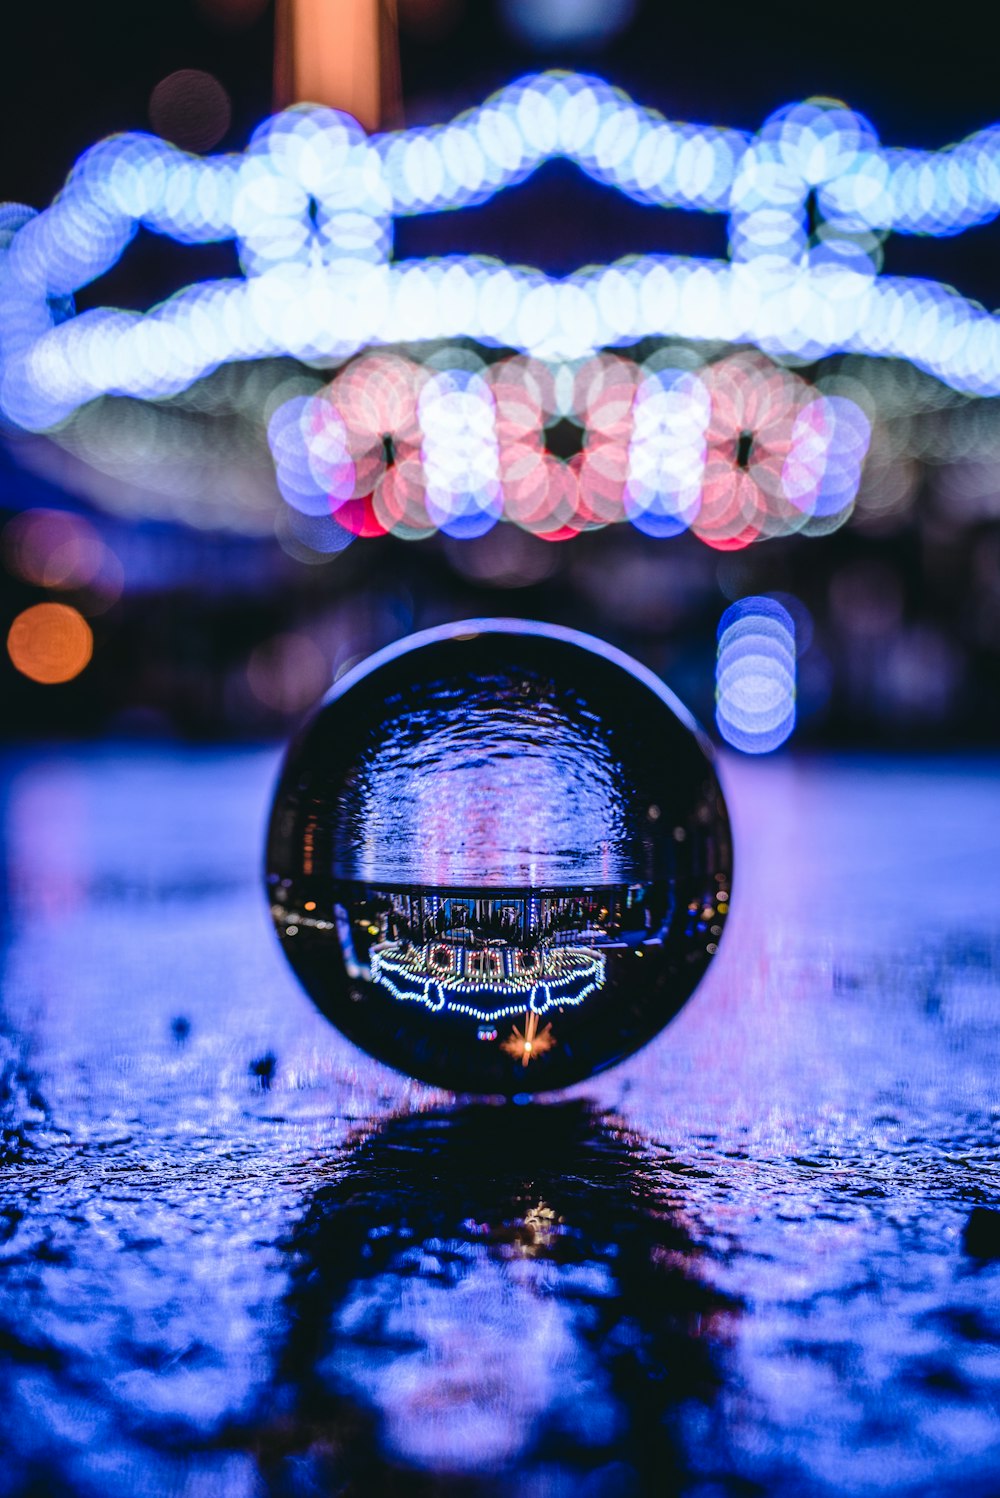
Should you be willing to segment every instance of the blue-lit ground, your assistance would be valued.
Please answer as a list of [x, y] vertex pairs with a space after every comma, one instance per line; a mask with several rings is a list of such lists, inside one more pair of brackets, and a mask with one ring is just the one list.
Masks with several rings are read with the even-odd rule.
[[13, 1493], [241, 1495], [326, 1493], [585, 1494], [994, 1494], [1000, 1462], [1000, 1262], [996, 1228], [973, 1208], [1000, 1208], [997, 977], [1000, 961], [999, 780], [996, 761], [731, 761], [725, 767], [739, 857], [733, 914], [722, 950], [702, 989], [658, 1042], [567, 1104], [465, 1110], [375, 1065], [340, 1041], [297, 988], [272, 938], [257, 875], [275, 756], [131, 748], [7, 756], [4, 769], [3, 1112], [7, 1148], [0, 1255], [0, 1491]]

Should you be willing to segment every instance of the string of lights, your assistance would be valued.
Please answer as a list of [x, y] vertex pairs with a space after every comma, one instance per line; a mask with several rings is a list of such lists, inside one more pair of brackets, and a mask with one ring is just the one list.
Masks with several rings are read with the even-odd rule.
[[[403, 953], [375, 945], [371, 950], [371, 979], [398, 1001], [418, 1001], [434, 1012], [446, 1011], [472, 1018], [482, 1023], [490, 1023], [526, 1011], [540, 1015], [557, 1006], [580, 1004], [605, 982], [605, 960], [599, 953], [582, 948], [553, 951], [547, 955], [547, 973], [543, 980], [512, 975], [494, 982], [465, 975], [447, 978], [428, 974], [418, 959], [408, 961]], [[468, 1000], [490, 996], [507, 1001], [498, 1007], [480, 1008]]]
[[[53, 205], [14, 229], [0, 263], [0, 412], [27, 431], [49, 430], [102, 393], [157, 399], [183, 390], [225, 362], [282, 355], [335, 363], [370, 345], [462, 337], [546, 360], [573, 360], [652, 336], [751, 344], [774, 355], [814, 359], [838, 350], [905, 359], [955, 388], [976, 394], [1000, 393], [1000, 319], [941, 283], [881, 275], [880, 245], [886, 234], [954, 235], [1000, 212], [1000, 127], [992, 126], [940, 151], [885, 148], [866, 118], [834, 101], [813, 100], [776, 111], [756, 133], [668, 121], [595, 77], [552, 72], [522, 79], [447, 125], [367, 136], [349, 116], [313, 107], [290, 109], [264, 122], [244, 152], [195, 158], [150, 135], [124, 134], [100, 143], [81, 156]], [[511, 187], [552, 157], [567, 157], [594, 178], [643, 203], [729, 216], [730, 259], [645, 255], [557, 278], [473, 255], [406, 261], [391, 259], [394, 217], [466, 207]], [[116, 264], [140, 226], [187, 244], [234, 239], [243, 276], [190, 285], [143, 314], [99, 307], [74, 315], [72, 295]]]
[[[581, 531], [627, 521], [651, 537], [666, 538], [688, 529], [715, 549], [739, 549], [762, 537], [795, 533], [823, 534], [844, 523], [853, 505], [870, 436], [870, 422], [857, 404], [846, 396], [826, 395], [759, 354], [743, 351], [693, 370], [657, 354], [644, 365], [608, 353], [571, 365], [556, 366], [519, 355], [475, 368], [426, 365], [396, 354], [373, 353], [347, 366], [321, 394], [294, 396], [276, 407], [268, 428], [279, 490], [292, 510], [317, 521], [327, 516], [332, 545], [380, 533], [417, 541], [439, 530], [460, 540], [482, 535], [503, 518], [549, 540], [565, 540]], [[566, 420], [580, 427], [580, 451], [566, 462], [546, 450], [546, 429]]]

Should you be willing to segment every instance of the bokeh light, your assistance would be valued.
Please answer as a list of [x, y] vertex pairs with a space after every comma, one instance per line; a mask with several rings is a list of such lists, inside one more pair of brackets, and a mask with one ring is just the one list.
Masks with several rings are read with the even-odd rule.
[[11, 662], [19, 672], [36, 682], [49, 685], [65, 683], [78, 676], [90, 662], [93, 652], [93, 636], [90, 626], [77, 609], [61, 603], [45, 602], [31, 606], [20, 613], [11, 624], [7, 638], [7, 649]]
[[[57, 200], [19, 226], [4, 251], [0, 283], [0, 413], [30, 432], [50, 430], [98, 397], [117, 393], [155, 401], [185, 391], [222, 363], [284, 356], [332, 364], [372, 345], [463, 338], [559, 363], [654, 338], [755, 346], [800, 362], [846, 353], [907, 362], [953, 388], [974, 395], [1000, 394], [1000, 318], [941, 283], [881, 275], [881, 244], [887, 234], [951, 235], [996, 217], [1000, 209], [1000, 130], [990, 127], [938, 152], [882, 147], [869, 120], [836, 100], [814, 99], [778, 110], [755, 132], [667, 120], [595, 76], [553, 72], [521, 78], [447, 124], [366, 135], [355, 120], [335, 110], [299, 105], [262, 123], [243, 152], [198, 158], [148, 134], [125, 134], [103, 141], [81, 156]], [[558, 156], [635, 201], [661, 208], [729, 215], [729, 259], [644, 255], [558, 277], [477, 255], [394, 262], [392, 219], [482, 203]], [[72, 293], [109, 270], [126, 251], [139, 225], [184, 244], [234, 240], [243, 276], [191, 284], [143, 314], [101, 306], [73, 316]], [[551, 492], [552, 521], [572, 507], [573, 483], [542, 462], [534, 478]], [[755, 510], [755, 480], [720, 502], [737, 537], [736, 513]], [[164, 97], [183, 93], [176, 73]]]
[[[372, 135], [338, 111], [301, 106], [264, 121], [245, 148], [198, 155], [154, 134], [124, 133], [85, 152], [48, 208], [0, 204], [0, 422], [10, 475], [0, 548], [14, 613], [45, 595], [90, 620], [115, 606], [87, 699], [96, 718], [132, 723], [136, 701], [156, 695], [185, 732], [231, 719], [255, 731], [297, 711], [320, 677], [316, 649], [330, 670], [348, 656], [440, 613], [452, 590], [525, 589], [514, 610], [584, 609], [610, 633], [633, 632], [657, 670], [676, 672], [703, 718], [712, 718], [711, 675], [694, 662], [693, 634], [728, 603], [767, 591], [795, 620], [798, 732], [892, 733], [905, 722], [943, 724], [946, 712], [985, 739], [996, 710], [979, 706], [1000, 640], [1000, 595], [992, 567], [1000, 447], [1000, 325], [995, 314], [917, 274], [944, 267], [928, 237], [962, 234], [1000, 209], [1000, 134], [992, 127], [941, 151], [882, 146], [870, 121], [838, 99], [806, 99], [742, 130], [667, 118], [590, 74], [555, 72], [522, 77], [456, 117]], [[578, 270], [548, 275], [521, 262], [531, 243], [505, 249], [511, 263], [473, 253], [403, 260], [393, 253], [394, 219], [493, 203], [556, 157], [573, 165], [572, 201], [614, 212], [607, 190], [596, 205], [587, 180], [652, 210], [656, 244], [669, 245], [680, 212], [715, 215], [719, 258], [654, 253], [594, 266], [582, 237]], [[229, 258], [233, 268], [137, 311], [94, 304], [132, 296], [152, 248], [169, 285]], [[172, 659], [176, 620], [197, 618], [222, 641], [186, 673]], [[405, 7], [423, 37], [455, 20], [454, 2]], [[267, 623], [235, 650], [237, 596], [256, 600]], [[258, 0], [201, 0], [222, 25], [261, 15]], [[541, 179], [501, 219], [531, 234]], [[31, 692], [29, 712], [75, 711], [82, 694]], [[800, 543], [851, 527], [808, 558]], [[727, 695], [722, 716], [735, 732], [740, 715]], [[197, 700], [190, 674], [213, 679]]]
[[[279, 488], [288, 506], [303, 517], [332, 517], [352, 535], [391, 533], [405, 540], [423, 539], [437, 531], [460, 540], [481, 536], [502, 519], [551, 542], [624, 521], [661, 540], [690, 528], [704, 543], [722, 550], [742, 548], [756, 539], [835, 528], [850, 515], [868, 446], [869, 424], [863, 410], [846, 396], [826, 396], [761, 354], [737, 353], [695, 368], [671, 368], [657, 355], [644, 365], [611, 353], [562, 364], [515, 355], [473, 368], [467, 355], [444, 348], [425, 365], [398, 354], [372, 353], [345, 366], [325, 389], [310, 396], [296, 394], [273, 409], [269, 438]], [[565, 459], [548, 450], [549, 433], [566, 422], [579, 429], [580, 450]]]
[[507, 27], [519, 40], [538, 50], [573, 48], [596, 48], [608, 42], [628, 25], [635, 13], [635, 0], [501, 0], [501, 15]]
[[796, 715], [796, 644], [794, 620], [788, 610], [774, 598], [755, 595], [738, 601], [725, 611], [719, 624], [716, 675], [716, 722], [724, 741], [747, 754], [767, 754], [780, 746], [794, 730]]
[[329, 664], [321, 649], [311, 637], [303, 633], [284, 633], [273, 637], [255, 648], [251, 654], [247, 667], [247, 679], [254, 697], [266, 708], [278, 714], [288, 715], [300, 712], [318, 699], [330, 684], [331, 676]]
[[231, 103], [225, 88], [213, 75], [198, 69], [180, 69], [161, 80], [152, 91], [149, 103], [150, 122], [157, 134], [185, 150], [208, 151], [224, 137], [231, 123]]
[[27, 510], [13, 517], [4, 528], [1, 536], [4, 563], [11, 573], [32, 584], [50, 589], [83, 593], [81, 606], [86, 614], [100, 613], [117, 601], [124, 588], [124, 573], [119, 559], [103, 541], [92, 524], [76, 513], [39, 508]]

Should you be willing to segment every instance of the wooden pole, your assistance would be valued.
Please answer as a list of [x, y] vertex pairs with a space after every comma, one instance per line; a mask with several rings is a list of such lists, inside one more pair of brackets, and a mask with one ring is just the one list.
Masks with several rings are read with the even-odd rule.
[[274, 77], [275, 108], [301, 102], [324, 104], [351, 113], [368, 131], [400, 124], [400, 94], [396, 0], [276, 0], [276, 23]]

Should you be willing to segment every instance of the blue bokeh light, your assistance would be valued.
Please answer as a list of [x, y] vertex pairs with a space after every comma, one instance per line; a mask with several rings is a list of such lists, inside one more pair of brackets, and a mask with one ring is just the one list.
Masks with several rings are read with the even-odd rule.
[[518, 39], [539, 50], [570, 47], [595, 48], [608, 42], [627, 26], [635, 14], [637, 0], [502, 0], [501, 13], [506, 24]]
[[[756, 345], [774, 355], [813, 359], [837, 351], [905, 359], [957, 389], [976, 394], [1000, 394], [1000, 319], [938, 282], [881, 275], [881, 243], [887, 234], [955, 235], [1000, 213], [1000, 125], [939, 151], [882, 147], [870, 122], [838, 101], [816, 99], [777, 110], [756, 133], [668, 120], [594, 76], [554, 72], [524, 77], [445, 125], [367, 136], [354, 119], [332, 110], [300, 105], [263, 122], [245, 152], [194, 157], [155, 137], [130, 132], [103, 141], [81, 156], [53, 205], [21, 224], [0, 253], [0, 415], [27, 430], [50, 430], [93, 399], [110, 392], [154, 400], [183, 390], [224, 362], [282, 355], [334, 362], [373, 344], [462, 337], [559, 361], [655, 337]], [[649, 254], [555, 278], [478, 255], [399, 263], [390, 256], [393, 218], [479, 204], [559, 156], [641, 204], [729, 215], [729, 260]], [[143, 314], [102, 307], [67, 317], [73, 292], [104, 274], [127, 249], [139, 226], [188, 244], [234, 239], [243, 276], [190, 286]], [[657, 514], [635, 501], [656, 532]]]
[[719, 624], [716, 673], [716, 722], [724, 741], [747, 754], [769, 754], [787, 740], [794, 728], [796, 719], [796, 645], [794, 620], [786, 608], [776, 600], [762, 595], [743, 598], [726, 610]]

